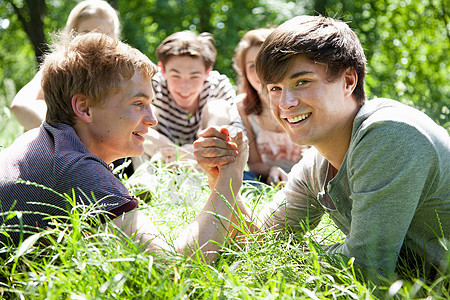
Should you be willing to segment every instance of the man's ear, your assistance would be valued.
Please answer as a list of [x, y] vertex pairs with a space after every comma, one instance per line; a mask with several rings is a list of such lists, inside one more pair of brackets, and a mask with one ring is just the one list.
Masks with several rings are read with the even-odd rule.
[[160, 61], [158, 61], [158, 67], [160, 68], [162, 76], [163, 75], [164, 77], [165, 73], [164, 66], [162, 62]]
[[210, 67], [206, 70], [206, 75], [209, 76], [209, 73], [212, 71], [213, 67], [212, 66]]
[[80, 120], [86, 123], [90, 123], [91, 121], [91, 114], [90, 114], [88, 97], [86, 95], [82, 94], [75, 94], [72, 98], [72, 108], [74, 112]]
[[358, 80], [358, 76], [356, 72], [357, 71], [352, 68], [348, 68], [345, 72], [344, 77], [345, 83], [344, 81], [345, 86], [344, 87], [345, 91], [345, 95], [346, 97], [351, 95], [356, 87]]

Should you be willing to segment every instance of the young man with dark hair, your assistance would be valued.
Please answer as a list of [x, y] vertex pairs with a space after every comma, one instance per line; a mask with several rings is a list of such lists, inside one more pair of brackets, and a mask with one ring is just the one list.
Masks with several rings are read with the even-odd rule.
[[234, 102], [235, 92], [227, 76], [212, 70], [217, 55], [213, 36], [209, 33], [202, 33], [198, 35], [191, 31], [181, 31], [168, 36], [156, 49], [159, 71], [152, 79], [152, 83], [155, 93], [155, 99], [153, 103], [159, 123], [155, 128], [146, 135], [145, 151], [146, 155], [152, 157], [157, 153], [161, 155], [166, 162], [174, 159], [176, 154], [185, 155], [192, 158], [192, 144], [195, 140], [199, 131], [211, 125], [229, 125], [243, 130], [242, 122]]
[[[315, 146], [292, 170], [285, 187], [259, 216], [260, 227], [298, 231], [314, 229], [326, 212], [346, 236], [345, 242], [325, 247], [327, 254], [339, 254], [352, 258], [370, 274], [393, 275], [398, 264], [411, 264], [411, 258], [423, 261], [425, 270], [430, 277], [439, 269], [448, 268], [448, 244], [450, 231], [450, 141], [448, 133], [420, 111], [389, 99], [365, 100], [364, 85], [366, 59], [360, 42], [355, 34], [346, 23], [321, 16], [299, 16], [281, 25], [264, 41], [256, 61], [257, 73], [270, 99], [273, 115], [295, 143]], [[225, 136], [212, 127], [200, 135], [200, 139], [194, 143], [199, 164], [209, 175], [214, 188], [219, 187], [214, 182], [229, 148], [225, 143]], [[241, 210], [248, 213], [248, 209], [240, 202]], [[212, 145], [216, 147], [213, 154]]]
[[[157, 70], [155, 65], [139, 51], [111, 37], [98, 33], [87, 33], [58, 44], [54, 51], [47, 55], [42, 66], [42, 86], [47, 106], [46, 120], [40, 127], [29, 131], [0, 153], [0, 194], [2, 231], [8, 234], [0, 234], [0, 242], [4, 245], [17, 245], [30, 235], [50, 226], [50, 217], [67, 216], [67, 210], [73, 209], [62, 194], [73, 195], [77, 205], [94, 205], [105, 212], [120, 229], [148, 250], [171, 250], [152, 223], [138, 207], [138, 202], [114, 175], [108, 164], [123, 157], [141, 155], [143, 151], [144, 134], [157, 123], [151, 104], [154, 96], [150, 80]], [[231, 178], [243, 176], [235, 170], [240, 170], [246, 162], [245, 152], [246, 145], [240, 132], [236, 137], [227, 141], [234, 150], [229, 151], [231, 164], [219, 176], [224, 188], [216, 190], [225, 197], [213, 192], [200, 213], [190, 226], [176, 239], [173, 251], [190, 254], [198, 250], [206, 252], [206, 257], [212, 259], [217, 255], [216, 251], [226, 235], [225, 221], [231, 217], [231, 209], [234, 205], [232, 193], [229, 183]], [[231, 189], [239, 189], [241, 182], [235, 181]], [[13, 217], [8, 219], [8, 212], [20, 212]], [[236, 150], [242, 151], [236, 159]], [[216, 216], [221, 216], [224, 220], [218, 220]]]

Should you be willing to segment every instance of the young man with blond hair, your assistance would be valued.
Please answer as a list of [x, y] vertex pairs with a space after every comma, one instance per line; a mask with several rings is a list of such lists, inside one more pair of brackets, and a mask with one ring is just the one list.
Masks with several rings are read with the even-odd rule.
[[[171, 249], [151, 221], [138, 207], [138, 202], [114, 175], [108, 165], [115, 160], [130, 156], [137, 156], [143, 153], [143, 136], [158, 123], [151, 106], [154, 96], [150, 80], [157, 71], [156, 66], [141, 52], [111, 37], [98, 33], [87, 33], [58, 44], [54, 51], [47, 55], [42, 66], [42, 86], [47, 106], [46, 119], [39, 128], [33, 129], [21, 136], [9, 147], [0, 153], [0, 201], [2, 208], [2, 230], [8, 234], [0, 234], [0, 242], [4, 245], [16, 245], [32, 234], [50, 226], [51, 219], [60, 216], [67, 216], [69, 210], [74, 209], [62, 194], [73, 195], [77, 205], [95, 205], [100, 210], [105, 212], [102, 216], [109, 216], [119, 228], [144, 248], [157, 251], [170, 250], [190, 254], [199, 250], [205, 252], [207, 258], [214, 259], [220, 244], [226, 236], [226, 220], [232, 216], [230, 208], [234, 207], [232, 191], [240, 188], [239, 180], [229, 186], [230, 179], [243, 174], [235, 172], [246, 164], [245, 150], [246, 145], [241, 134], [227, 141], [233, 149], [230, 154], [240, 150], [243, 155], [229, 157], [233, 161], [219, 177], [224, 187], [212, 193], [199, 215], [180, 235]], [[8, 212], [19, 212], [13, 217], [8, 219]]]

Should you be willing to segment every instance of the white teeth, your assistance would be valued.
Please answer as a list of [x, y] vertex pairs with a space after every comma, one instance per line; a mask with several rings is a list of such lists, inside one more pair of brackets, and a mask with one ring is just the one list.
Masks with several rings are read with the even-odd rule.
[[142, 133], [134, 132], [132, 133], [135, 135], [143, 136], [142, 135]]
[[307, 118], [311, 115], [311, 113], [307, 113], [307, 114], [300, 115], [295, 117], [289, 118], [286, 119], [291, 123], [296, 123]]

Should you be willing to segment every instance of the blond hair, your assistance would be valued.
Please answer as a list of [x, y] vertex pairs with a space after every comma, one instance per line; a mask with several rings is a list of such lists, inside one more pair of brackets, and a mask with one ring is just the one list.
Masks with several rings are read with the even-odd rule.
[[117, 11], [107, 2], [102, 0], [86, 0], [79, 3], [74, 7], [70, 13], [66, 23], [65, 30], [66, 35], [71, 32], [79, 33], [78, 29], [81, 23], [84, 20], [88, 18], [93, 18], [97, 17], [110, 18], [113, 23], [113, 30], [115, 38], [119, 38], [120, 34], [120, 24]]
[[51, 53], [47, 54], [41, 67], [42, 73], [42, 79], [41, 83], [47, 108], [46, 123], [57, 122], [65, 123], [71, 126], [75, 124], [76, 116], [72, 108], [72, 97], [76, 94], [82, 94], [87, 96], [92, 106], [102, 106], [109, 95], [117, 91], [125, 81], [131, 79], [135, 72], [139, 71], [149, 76], [149, 80], [157, 71], [156, 65], [149, 60], [144, 54], [128, 45], [104, 34], [92, 32], [77, 36], [72, 39], [61, 39], [60, 43], [54, 45], [54, 49]]

